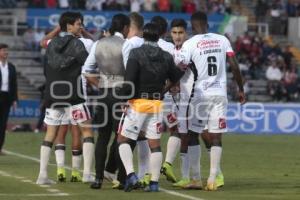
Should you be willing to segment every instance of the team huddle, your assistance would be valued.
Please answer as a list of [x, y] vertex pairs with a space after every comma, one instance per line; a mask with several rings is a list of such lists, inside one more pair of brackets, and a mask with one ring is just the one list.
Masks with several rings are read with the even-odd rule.
[[[228, 39], [224, 36], [208, 32], [208, 23], [206, 13], [196, 12], [191, 17], [193, 36], [188, 39], [186, 20], [174, 19], [170, 24], [170, 33], [173, 43], [164, 40], [168, 30], [168, 23], [162, 16], [155, 16], [145, 26], [143, 17], [137, 13], [127, 15], [117, 14], [113, 17], [109, 31], [100, 39], [94, 42], [88, 32], [83, 29], [83, 16], [76, 12], [65, 12], [60, 17], [59, 26], [47, 35], [40, 44], [46, 49], [46, 62], [44, 71], [46, 82], [44, 103], [47, 109], [44, 121], [47, 126], [47, 132], [40, 149], [40, 171], [36, 184], [51, 184], [56, 183], [48, 178], [47, 168], [53, 144], [55, 144], [55, 153], [57, 165], [57, 181], [66, 182], [65, 162], [65, 137], [70, 124], [72, 135], [72, 169], [71, 182], [79, 182], [90, 183], [91, 189], [100, 189], [105, 178], [113, 182], [113, 188], [122, 189], [127, 192], [141, 188], [149, 192], [159, 192], [159, 178], [161, 173], [176, 187], [187, 189], [202, 189], [213, 191], [225, 184], [220, 165], [222, 150], [222, 134], [226, 132], [226, 115], [227, 101], [226, 66], [228, 62], [239, 89], [239, 99], [241, 104], [246, 103], [241, 76], [234, 52]], [[201, 152], [199, 134], [203, 140], [210, 158], [210, 171], [205, 187], [202, 183], [200, 164]], [[160, 140], [163, 129], [164, 123], [170, 135], [167, 143], [165, 159], [163, 159]], [[179, 151], [181, 160], [181, 179], [177, 178], [173, 171], [173, 163]], [[134, 171], [133, 152], [137, 148], [138, 164], [138, 173]], [[98, 133], [96, 145], [94, 143], [93, 127], [97, 127]], [[108, 156], [107, 150], [111, 135], [115, 135]], [[89, 95], [86, 88], [93, 88], [96, 94]], [[94, 157], [96, 177], [91, 174]], [[81, 157], [83, 157], [83, 176], [80, 175]], [[95, 107], [95, 111], [91, 112], [91, 107]]]

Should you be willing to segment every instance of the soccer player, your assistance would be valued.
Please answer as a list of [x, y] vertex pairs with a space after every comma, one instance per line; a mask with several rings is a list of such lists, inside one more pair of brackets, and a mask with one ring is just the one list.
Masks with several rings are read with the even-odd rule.
[[[121, 92], [129, 100], [129, 106], [122, 128], [118, 136], [119, 150], [121, 159], [126, 169], [127, 177], [126, 184], [124, 190], [128, 192], [138, 186], [138, 179], [133, 168], [133, 154], [129, 144], [131, 140], [137, 140], [140, 131], [143, 130], [147, 139], [151, 151], [150, 160], [150, 166], [151, 180], [147, 191], [151, 191], [154, 192], [159, 190], [158, 181], [160, 173], [160, 169], [162, 162], [162, 154], [160, 145], [162, 114], [162, 107], [163, 91], [166, 79], [169, 79], [172, 83], [176, 83], [179, 80], [183, 73], [178, 67], [177, 69], [171, 55], [160, 48], [157, 43], [159, 36], [158, 27], [152, 23], [144, 25], [143, 34], [145, 42], [141, 47], [131, 50], [126, 68], [125, 77], [126, 84], [123, 85]], [[128, 82], [133, 83], [134, 89], [130, 83], [129, 85]]]
[[[178, 187], [184, 188], [190, 184], [189, 174], [190, 170], [189, 157], [200, 156], [194, 151], [189, 151], [193, 153], [192, 155], [188, 155], [188, 141], [187, 118], [187, 108], [194, 80], [193, 78], [193, 74], [190, 68], [188, 68], [183, 76], [180, 80], [180, 101], [179, 101], [177, 114], [178, 120], [178, 133], [173, 133], [168, 141], [166, 158], [163, 166], [173, 165], [172, 164], [180, 148], [181, 166], [181, 173], [182, 177], [181, 180], [173, 184], [173, 186]], [[176, 57], [180, 56], [180, 50], [184, 42], [187, 38], [187, 33], [186, 31], [187, 27], [187, 23], [182, 19], [174, 19], [171, 23], [171, 36], [175, 46], [173, 54], [175, 61]], [[191, 167], [193, 168], [198, 166], [200, 164], [192, 163]]]
[[83, 137], [83, 155], [84, 161], [83, 182], [92, 182], [93, 178], [91, 174], [91, 167], [93, 158], [94, 146], [94, 140], [92, 131], [90, 127], [91, 122], [89, 110], [85, 104], [85, 100], [81, 96], [78, 91], [82, 91], [81, 81], [81, 67], [84, 63], [88, 55], [84, 45], [76, 36], [80, 34], [82, 27], [82, 16], [80, 13], [72, 12], [64, 12], [60, 18], [59, 23], [61, 31], [58, 36], [54, 37], [49, 44], [46, 53], [47, 62], [44, 73], [46, 78], [45, 103], [47, 108], [46, 111], [45, 122], [47, 125], [47, 131], [40, 152], [40, 171], [36, 184], [52, 184], [54, 182], [48, 178], [47, 168], [53, 143], [56, 137], [59, 127], [64, 119], [67, 118], [71, 120], [72, 124], [78, 124], [81, 130]]
[[[70, 124], [72, 137], [72, 163], [71, 182], [78, 182], [82, 181], [80, 173], [80, 168], [82, 160], [82, 150], [81, 133], [78, 125], [72, 124], [67, 115], [65, 117], [61, 122], [55, 141], [55, 155], [57, 166], [57, 180], [60, 182], [66, 182], [65, 161], [65, 148], [66, 150], [65, 140]], [[80, 32], [76, 35], [79, 39], [84, 45], [88, 53], [93, 45], [93, 37], [82, 27]], [[58, 36], [61, 31], [60, 27], [58, 26], [46, 35], [41, 42], [41, 48], [47, 48], [49, 44], [54, 37]], [[86, 81], [84, 77], [82, 77], [83, 92], [86, 100], [87, 99], [86, 90], [87, 85]], [[83, 24], [83, 16], [80, 14], [81, 20]]]
[[239, 92], [238, 92], [240, 103], [243, 104], [246, 102], [240, 70], [230, 43], [226, 37], [221, 35], [207, 32], [208, 27], [207, 16], [204, 12], [196, 12], [191, 17], [192, 28], [195, 35], [184, 43], [179, 56], [175, 62], [182, 67], [187, 67], [191, 60], [195, 65], [198, 76], [195, 85], [191, 102], [189, 109], [189, 113], [192, 117], [189, 124], [189, 131], [196, 133], [201, 133], [206, 125], [209, 133], [209, 140], [211, 148], [210, 159], [210, 172], [205, 189], [210, 191], [217, 190], [216, 178], [221, 159], [222, 151], [222, 133], [225, 133], [227, 129], [226, 124], [227, 93], [226, 72], [226, 61], [228, 61], [231, 67], [232, 72], [239, 88]]

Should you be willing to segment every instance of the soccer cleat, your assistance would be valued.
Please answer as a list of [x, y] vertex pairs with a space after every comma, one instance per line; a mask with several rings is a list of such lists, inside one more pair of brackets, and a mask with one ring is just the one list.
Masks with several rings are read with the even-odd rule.
[[203, 185], [201, 180], [191, 180], [189, 183], [182, 187], [184, 189], [190, 189], [199, 190], [203, 189]]
[[57, 181], [60, 182], [66, 182], [66, 175], [65, 168], [62, 167], [58, 167], [57, 170]]
[[82, 178], [79, 171], [77, 170], [72, 170], [71, 177], [70, 181], [73, 182], [82, 182]]
[[158, 182], [150, 181], [149, 185], [143, 190], [146, 192], [159, 192], [159, 186]]
[[139, 180], [141, 181], [139, 181], [142, 187], [145, 187], [149, 185], [151, 179], [151, 175], [148, 173], [146, 173], [144, 177], [142, 177], [144, 178]]
[[186, 178], [182, 179], [179, 181], [173, 184], [174, 187], [179, 187], [183, 188], [184, 187], [188, 184], [190, 183], [190, 179]]
[[82, 182], [85, 183], [92, 183], [96, 180], [95, 179], [92, 175], [88, 174], [83, 174]]
[[168, 181], [175, 183], [177, 182], [176, 178], [174, 174], [173, 169], [171, 164], [167, 162], [164, 162], [162, 167], [161, 169], [161, 173], [165, 175]]
[[111, 173], [107, 171], [104, 171], [104, 178], [108, 181], [112, 182], [117, 179], [116, 176], [116, 174]]
[[216, 177], [215, 184], [216, 182], [216, 185], [218, 188], [224, 186], [224, 177], [222, 173], [219, 173]]
[[39, 176], [36, 182], [36, 184], [41, 185], [49, 185], [56, 184], [56, 182], [52, 180], [47, 177]]
[[217, 190], [217, 186], [215, 182], [213, 183], [207, 183], [207, 186], [205, 188], [206, 191], [216, 191]]
[[124, 188], [124, 186], [117, 180], [113, 180], [112, 183], [113, 184], [112, 189], [116, 189], [123, 190]]
[[138, 178], [135, 173], [132, 173], [128, 175], [126, 179], [126, 184], [125, 182], [124, 190], [125, 192], [129, 192], [133, 190], [134, 189], [140, 188], [138, 187], [140, 186]]

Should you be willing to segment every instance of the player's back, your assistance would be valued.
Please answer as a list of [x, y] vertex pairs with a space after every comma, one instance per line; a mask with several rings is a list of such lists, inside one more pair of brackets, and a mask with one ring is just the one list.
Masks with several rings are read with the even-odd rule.
[[[227, 96], [226, 83], [226, 55], [233, 53], [230, 43], [227, 38], [221, 35], [213, 33], [209, 33], [203, 34], [196, 35], [184, 43], [182, 50], [182, 54], [184, 55], [185, 59], [189, 59], [195, 63], [198, 75], [195, 87], [195, 91], [196, 95], [214, 96], [216, 95]], [[187, 63], [188, 61], [184, 61]]]

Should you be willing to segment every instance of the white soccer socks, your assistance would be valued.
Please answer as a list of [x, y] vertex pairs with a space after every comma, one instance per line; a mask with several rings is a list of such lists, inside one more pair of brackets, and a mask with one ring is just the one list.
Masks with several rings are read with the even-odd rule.
[[72, 169], [75, 170], [79, 171], [81, 166], [82, 158], [82, 150], [72, 150]]
[[127, 143], [123, 143], [119, 145], [119, 151], [120, 157], [122, 161], [125, 168], [126, 172], [127, 175], [134, 172], [133, 161], [133, 155], [130, 145]]
[[173, 164], [173, 163], [180, 148], [181, 143], [181, 139], [175, 136], [170, 136], [172, 137], [169, 137], [167, 145], [167, 151], [166, 155], [165, 162], [172, 164]]
[[91, 175], [91, 172], [93, 160], [95, 150], [94, 139], [93, 137], [87, 137], [83, 139], [83, 156], [84, 164], [83, 175]]
[[218, 173], [219, 167], [220, 169], [220, 164], [222, 152], [222, 147], [218, 146], [212, 146], [210, 152], [210, 175], [208, 179], [208, 183], [214, 183], [215, 181], [215, 179]]
[[182, 179], [189, 179], [190, 169], [189, 157], [188, 153], [180, 153], [181, 163], [181, 171]]
[[189, 164], [191, 168], [191, 178], [194, 180], [200, 180], [201, 178], [200, 160], [201, 158], [201, 149], [200, 145], [194, 145], [192, 146], [188, 146], [188, 150]]
[[57, 167], [61, 168], [59, 167], [63, 168], [65, 165], [65, 150], [66, 148], [64, 144], [56, 144], [55, 147], [55, 155], [57, 166]]
[[146, 173], [149, 173], [149, 168], [150, 150], [149, 145], [147, 140], [140, 140], [142, 141], [137, 141], [138, 160], [138, 178], [143, 178]]
[[156, 151], [155, 153], [155, 151], [151, 153], [150, 158], [150, 169], [151, 177], [151, 181], [156, 182], [158, 182], [160, 174], [160, 171], [162, 163], [162, 157], [163, 159], [162, 152], [160, 151]]

